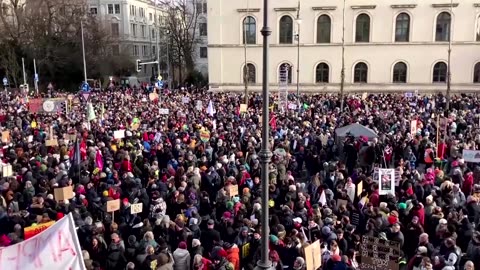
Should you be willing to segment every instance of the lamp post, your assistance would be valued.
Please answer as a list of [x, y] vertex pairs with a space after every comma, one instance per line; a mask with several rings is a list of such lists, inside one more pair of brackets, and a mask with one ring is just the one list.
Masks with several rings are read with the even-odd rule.
[[261, 201], [263, 206], [262, 209], [262, 216], [261, 221], [262, 225], [261, 244], [261, 259], [257, 263], [256, 270], [262, 270], [271, 269], [271, 263], [269, 259], [269, 211], [268, 207], [269, 193], [269, 164], [272, 154], [269, 148], [269, 77], [268, 73], [269, 69], [269, 37], [271, 34], [271, 30], [268, 25], [268, 4], [269, 0], [263, 0], [263, 28], [260, 30], [263, 37], [263, 56], [262, 79], [262, 95], [263, 99], [262, 108], [262, 140], [261, 151], [259, 152], [259, 156], [261, 164], [261, 184], [262, 188]]
[[343, 6], [342, 25], [342, 47], [341, 66], [342, 64], [341, 70], [341, 74], [340, 93], [340, 103], [341, 101], [340, 108], [341, 112], [343, 112], [344, 104], [344, 93], [345, 73], [345, 12], [346, 0], [343, 0]]
[[84, 74], [84, 83], [87, 83], [87, 73], [86, 64], [85, 47], [84, 35], [83, 18], [81, 21], [81, 29], [82, 47], [83, 60]]
[[300, 61], [300, 28], [302, 21], [300, 17], [300, 1], [298, 1], [297, 15], [295, 20], [297, 25], [297, 32], [296, 36], [297, 40], [297, 66], [296, 71], [297, 75], [296, 84], [297, 106], [297, 109], [300, 110], [300, 96], [299, 85], [300, 81], [299, 79], [299, 75], [300, 67], [299, 69]]

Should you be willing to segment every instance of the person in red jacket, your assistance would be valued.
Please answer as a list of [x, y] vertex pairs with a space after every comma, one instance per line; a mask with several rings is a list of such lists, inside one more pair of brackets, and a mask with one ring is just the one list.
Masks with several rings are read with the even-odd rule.
[[375, 207], [378, 207], [380, 203], [380, 197], [378, 188], [378, 184], [375, 183], [372, 185], [373, 191], [369, 198], [369, 202]]
[[193, 269], [196, 270], [210, 270], [212, 267], [212, 262], [198, 254], [196, 255], [195, 256], [193, 262]]
[[425, 213], [423, 205], [416, 200], [413, 200], [412, 202], [413, 206], [411, 214], [413, 218], [413, 216], [417, 216], [419, 220], [417, 221], [423, 226], [424, 226], [425, 218]]

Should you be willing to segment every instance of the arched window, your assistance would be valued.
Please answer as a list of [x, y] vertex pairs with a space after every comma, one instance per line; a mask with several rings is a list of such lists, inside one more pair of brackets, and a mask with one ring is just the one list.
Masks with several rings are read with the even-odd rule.
[[406, 13], [401, 13], [396, 17], [395, 34], [395, 41], [398, 42], [407, 42], [409, 41], [410, 27], [410, 16]]
[[369, 42], [370, 32], [370, 16], [364, 13], [362, 13], [356, 18], [355, 41], [356, 42]]
[[444, 62], [439, 62], [434, 65], [432, 80], [435, 83], [442, 82], [446, 82], [447, 78], [447, 64]]
[[256, 69], [254, 65], [250, 63], [246, 64], [248, 65], [244, 65], [243, 70], [244, 82], [246, 81], [249, 83], [256, 83]]
[[399, 62], [395, 64], [393, 70], [393, 83], [406, 83], [407, 81], [407, 66], [406, 64], [402, 62]]
[[293, 21], [291, 17], [286, 15], [280, 19], [279, 28], [279, 43], [282, 44], [292, 44], [293, 42]]
[[317, 20], [317, 43], [330, 43], [331, 41], [331, 20], [329, 16], [327, 15], [321, 15]]
[[367, 83], [368, 73], [368, 66], [364, 63], [362, 62], [360, 62], [356, 64], [354, 68], [354, 83]]
[[476, 63], [474, 67], [474, 73], [473, 82], [476, 83], [480, 83], [480, 62], [478, 63]]
[[450, 40], [451, 24], [451, 14], [447, 12], [442, 12], [437, 16], [436, 27], [436, 35], [435, 40], [438, 41], [448, 41]]
[[329, 68], [328, 64], [324, 63], [319, 63], [316, 68], [316, 80], [315, 78], [316, 83], [328, 83], [329, 81]]
[[284, 63], [280, 65], [279, 70], [279, 83], [281, 83], [287, 81], [287, 83], [292, 83], [292, 67], [291, 65], [287, 63]]
[[256, 44], [256, 20], [252, 16], [248, 16], [244, 18], [243, 23], [243, 43], [246, 44]]

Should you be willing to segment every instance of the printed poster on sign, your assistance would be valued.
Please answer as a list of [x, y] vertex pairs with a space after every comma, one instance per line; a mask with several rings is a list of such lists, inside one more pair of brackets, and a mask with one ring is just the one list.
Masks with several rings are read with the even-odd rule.
[[84, 263], [82, 253], [76, 231], [74, 222], [71, 213], [55, 223], [45, 230], [36, 235], [17, 244], [6, 247], [0, 249], [0, 269], [24, 269], [47, 270], [59, 269], [78, 270], [86, 270]]
[[462, 158], [463, 158], [465, 162], [478, 163], [480, 163], [480, 150], [468, 150], [464, 149], [462, 154]]
[[143, 203], [134, 203], [136, 204], [131, 204], [131, 214], [135, 214], [140, 213], [143, 211]]
[[395, 194], [395, 169], [380, 169], [379, 168], [378, 173], [379, 193], [380, 195]]
[[413, 137], [414, 136], [417, 134], [417, 120], [411, 120], [410, 125], [410, 133]]

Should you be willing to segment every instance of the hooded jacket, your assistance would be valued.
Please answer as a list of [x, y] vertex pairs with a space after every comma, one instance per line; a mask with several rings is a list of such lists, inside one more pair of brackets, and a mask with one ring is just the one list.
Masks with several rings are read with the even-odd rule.
[[235, 245], [233, 247], [227, 250], [226, 249], [227, 255], [227, 260], [233, 265], [234, 269], [235, 270], [240, 270], [240, 252], [239, 248]]
[[178, 248], [173, 252], [174, 266], [174, 270], [181, 270], [190, 269], [190, 262], [191, 264], [190, 253], [185, 249]]

